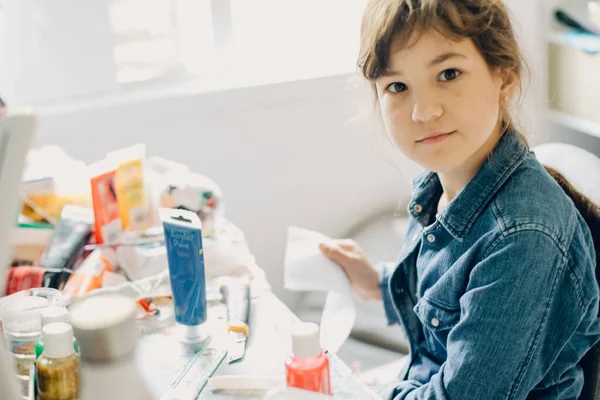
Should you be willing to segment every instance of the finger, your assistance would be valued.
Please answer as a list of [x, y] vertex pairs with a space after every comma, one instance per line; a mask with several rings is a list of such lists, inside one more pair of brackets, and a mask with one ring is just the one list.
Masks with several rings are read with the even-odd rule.
[[329, 258], [342, 266], [352, 259], [352, 253], [344, 249], [339, 246], [334, 247], [327, 244], [321, 243], [319, 246], [320, 250]]
[[335, 241], [337, 245], [341, 247], [342, 249], [349, 250], [349, 251], [354, 250], [358, 247], [356, 242], [352, 239], [340, 239]]

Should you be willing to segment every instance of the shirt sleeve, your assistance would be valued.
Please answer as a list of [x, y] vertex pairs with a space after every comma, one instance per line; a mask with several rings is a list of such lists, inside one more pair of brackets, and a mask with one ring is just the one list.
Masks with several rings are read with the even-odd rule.
[[459, 321], [448, 334], [447, 345], [447, 360], [426, 385], [411, 381], [401, 382], [395, 393], [394, 400], [435, 399], [524, 399], [546, 373], [583, 318], [584, 308], [580, 294], [569, 273], [566, 257], [561, 249], [547, 233], [536, 230], [527, 230], [512, 233], [499, 239], [491, 248], [486, 256], [471, 269], [465, 293], [460, 300], [461, 313]]

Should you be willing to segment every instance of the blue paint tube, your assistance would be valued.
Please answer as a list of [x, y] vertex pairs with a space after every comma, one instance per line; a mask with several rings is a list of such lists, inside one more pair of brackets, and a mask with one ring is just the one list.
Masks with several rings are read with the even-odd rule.
[[202, 333], [199, 327], [206, 319], [207, 314], [205, 274], [203, 252], [201, 222], [196, 213], [190, 211], [161, 208], [159, 211], [164, 230], [170, 278], [175, 310], [175, 318], [177, 323], [185, 327], [185, 336], [189, 339], [202, 337]]

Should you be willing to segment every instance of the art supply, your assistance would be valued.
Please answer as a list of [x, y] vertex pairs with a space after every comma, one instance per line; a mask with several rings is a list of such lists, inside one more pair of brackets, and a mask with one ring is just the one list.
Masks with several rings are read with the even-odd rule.
[[0, 297], [0, 332], [2, 332], [2, 320], [3, 310], [14, 304], [27, 302], [30, 300], [22, 300], [23, 297], [36, 297], [41, 298], [50, 306], [57, 306], [66, 307], [67, 302], [66, 299], [60, 291], [50, 288], [34, 288], [17, 292], [5, 297]]
[[145, 145], [141, 144], [110, 153], [107, 158], [112, 162], [119, 163], [116, 170], [117, 196], [119, 207], [119, 213], [124, 230], [141, 230], [146, 229], [151, 225], [150, 205], [148, 196], [145, 185], [144, 171]]
[[42, 326], [40, 313], [45, 308], [49, 306], [50, 302], [45, 298], [35, 296], [13, 295], [15, 298], [7, 298], [3, 303], [1, 313], [3, 334], [10, 354], [12, 355], [15, 365], [17, 374], [22, 381], [27, 381], [29, 376], [30, 366], [36, 361], [36, 344], [42, 333]]
[[329, 361], [328, 357], [321, 350], [319, 340], [320, 340], [319, 327], [313, 323], [300, 323], [294, 327], [292, 334], [292, 347], [293, 355], [286, 360], [286, 376], [287, 386], [304, 390], [316, 392], [331, 395], [331, 379]]
[[81, 399], [90, 400], [150, 400], [154, 399], [138, 369], [135, 357], [139, 334], [135, 323], [136, 307], [135, 301], [123, 295], [109, 293], [95, 296], [87, 297], [75, 302], [71, 307], [69, 317], [79, 343], [82, 362], [81, 374], [82, 378]]
[[159, 212], [164, 228], [170, 279], [175, 310], [175, 319], [183, 328], [184, 332], [182, 340], [191, 342], [202, 340], [203, 334], [201, 326], [205, 321], [207, 316], [206, 289], [203, 252], [201, 223], [199, 218], [195, 212], [160, 208]]
[[73, 274], [69, 278], [63, 290], [64, 295], [72, 297], [78, 297], [90, 292], [103, 286], [103, 277], [106, 272], [112, 272], [117, 264], [117, 257], [115, 251], [109, 248], [98, 248], [91, 253], [81, 264]]
[[[64, 323], [68, 323], [68, 311], [65, 307], [57, 306], [49, 306], [41, 310], [42, 329], [47, 325], [60, 322]], [[37, 341], [36, 346], [36, 358], [39, 358], [43, 352], [45, 345], [45, 338], [43, 334], [42, 337]], [[73, 348], [76, 353], [80, 352], [79, 351], [77, 341], [74, 337], [73, 339]]]
[[91, 191], [95, 223], [95, 235], [97, 244], [109, 243], [113, 243], [118, 241], [123, 229], [117, 197], [116, 171], [113, 167], [109, 166], [109, 162], [106, 160], [90, 166], [93, 175], [91, 179]]
[[42, 257], [41, 264], [48, 272], [44, 277], [43, 287], [49, 287], [61, 290], [72, 272], [72, 269], [81, 252], [91, 236], [94, 220], [92, 211], [82, 206], [64, 206], [60, 220], [56, 228], [49, 245]]
[[221, 190], [214, 181], [203, 175], [186, 171], [182, 171], [178, 173], [173, 173], [167, 176], [162, 184], [163, 187], [160, 193], [160, 206], [164, 208], [174, 208], [196, 212], [202, 221], [203, 233], [205, 237], [215, 236], [216, 232], [216, 224], [215, 219], [217, 215], [224, 216], [223, 194]]
[[60, 322], [56, 322], [47, 325], [43, 328], [44, 346], [44, 350], [41, 356], [36, 360], [37, 376], [37, 400], [80, 400], [80, 362], [78, 354], [74, 351], [73, 344], [73, 329], [68, 323]]
[[132, 232], [126, 232], [123, 236], [121, 244], [116, 249], [118, 260], [120, 266], [131, 280], [136, 281], [155, 275], [165, 270], [167, 263], [167, 252], [164, 243], [164, 234], [162, 225], [142, 231]]
[[228, 284], [222, 285], [220, 289], [227, 311], [229, 346], [228, 358], [229, 364], [243, 359], [246, 347], [246, 342], [250, 332], [249, 326], [249, 322], [251, 303], [251, 294], [250, 283], [243, 285], [232, 285]]
[[13, 266], [8, 270], [8, 274], [6, 278], [6, 290], [5, 295], [8, 296], [23, 290], [42, 287], [44, 280], [44, 276], [48, 273], [49, 275], [48, 280], [55, 276], [54, 272], [50, 272], [42, 267], [25, 265], [21, 266]]

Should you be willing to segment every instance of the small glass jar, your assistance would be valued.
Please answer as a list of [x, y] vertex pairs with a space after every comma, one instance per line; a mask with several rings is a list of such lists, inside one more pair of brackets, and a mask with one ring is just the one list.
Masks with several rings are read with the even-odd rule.
[[47, 324], [43, 329], [44, 339], [44, 350], [42, 354], [38, 359], [36, 363], [37, 369], [37, 387], [38, 391], [37, 400], [80, 400], [80, 362], [78, 354], [73, 350], [73, 331], [71, 325], [61, 322]]

